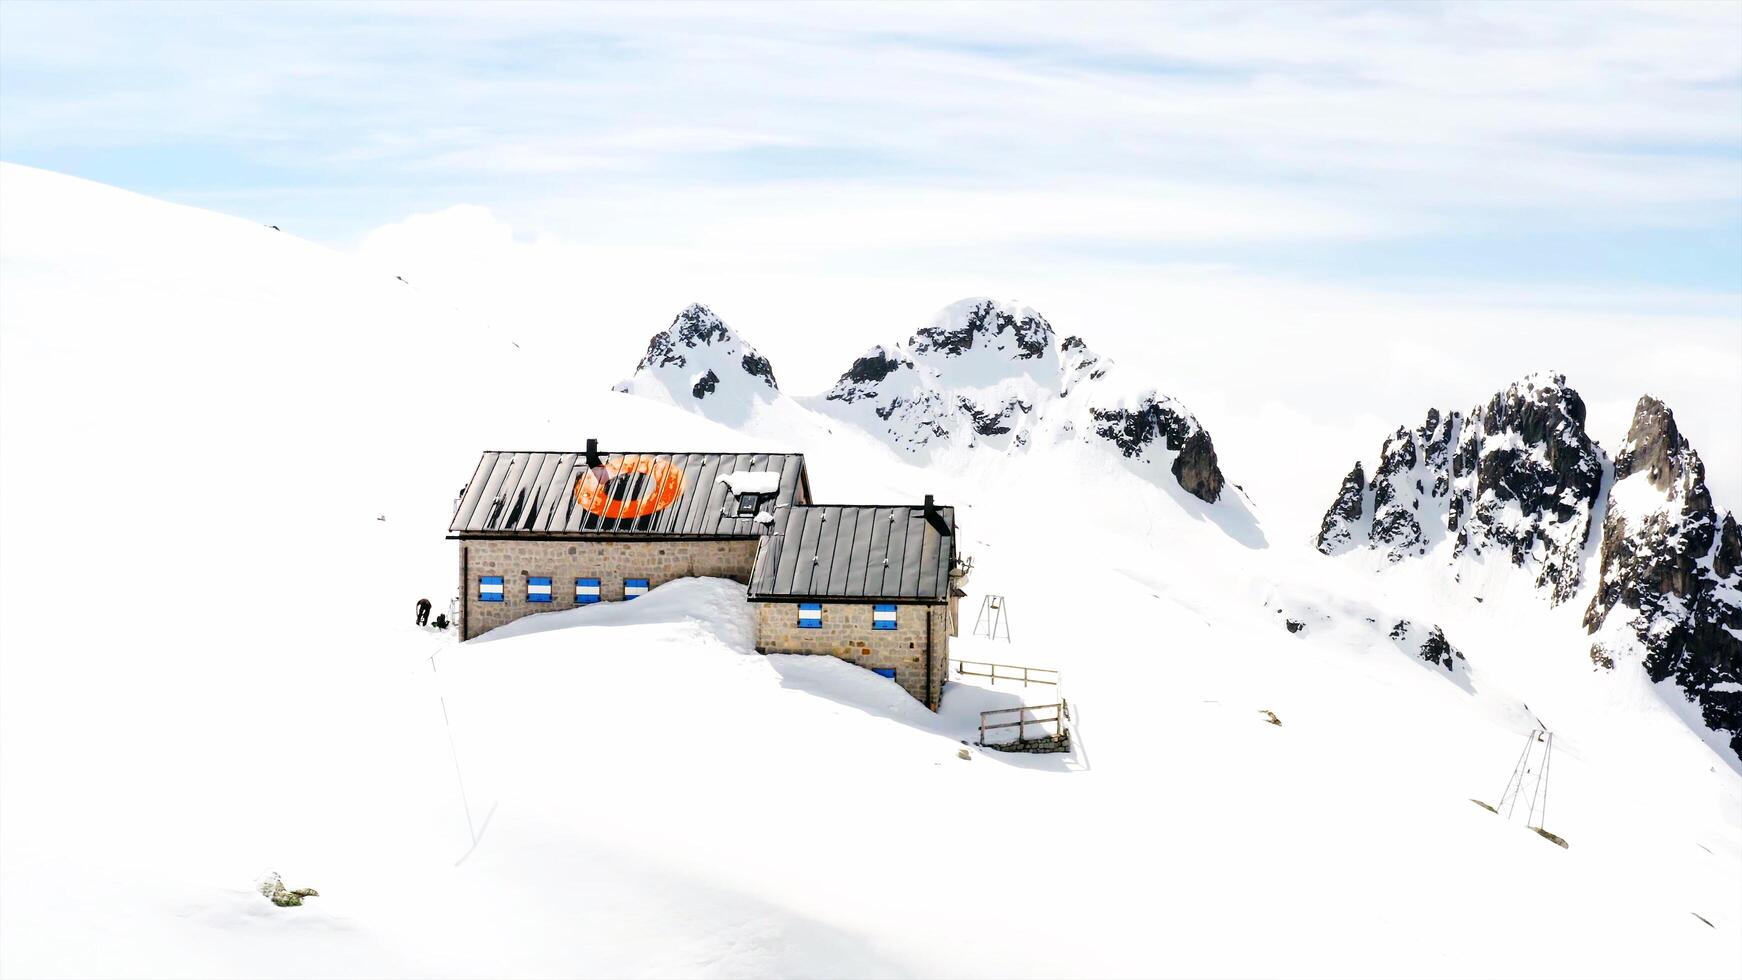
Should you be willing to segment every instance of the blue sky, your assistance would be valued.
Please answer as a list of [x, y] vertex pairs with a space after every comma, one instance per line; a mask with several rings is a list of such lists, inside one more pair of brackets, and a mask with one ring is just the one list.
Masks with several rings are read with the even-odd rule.
[[[6, 158], [279, 224], [339, 245], [404, 216], [466, 202], [490, 208], [523, 235], [608, 233], [648, 241], [653, 222], [746, 220], [729, 198], [741, 193], [769, 209], [830, 211], [805, 250], [888, 265], [914, 250], [888, 235], [887, 222], [915, 219], [898, 200], [921, 200], [928, 219], [985, 225], [999, 193], [1010, 195], [1009, 225], [962, 244], [1057, 260], [1202, 261], [1337, 280], [1631, 285], [1728, 293], [1742, 292], [1742, 14], [1738, 5], [1498, 5], [737, 6], [36, 4], [12, 1], [0, 8], [0, 150]], [[1146, 228], [1106, 202], [1117, 196], [1190, 205]], [[1020, 206], [1045, 194], [1058, 212], [1028, 224]]]

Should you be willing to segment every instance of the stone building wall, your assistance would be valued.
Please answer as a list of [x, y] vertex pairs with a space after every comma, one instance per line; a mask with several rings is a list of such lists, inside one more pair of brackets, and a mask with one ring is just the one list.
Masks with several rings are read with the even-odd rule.
[[[468, 639], [529, 614], [575, 608], [574, 579], [581, 577], [599, 578], [602, 601], [622, 601], [625, 578], [646, 578], [651, 588], [678, 578], [698, 576], [729, 578], [747, 584], [752, 571], [757, 538], [705, 541], [665, 540], [494, 540], [469, 539], [460, 541], [460, 593], [463, 598], [462, 639]], [[503, 577], [504, 601], [482, 603], [478, 598], [478, 577], [495, 574]], [[544, 604], [526, 602], [528, 576], [551, 577], [553, 601]]]
[[[936, 710], [941, 699], [941, 690], [948, 671], [949, 617], [948, 606], [897, 604], [897, 629], [879, 631], [872, 628], [873, 606], [869, 604], [823, 603], [821, 628], [799, 628], [797, 603], [757, 602], [757, 649], [763, 653], [822, 654], [831, 655], [866, 668], [895, 668], [897, 684], [930, 709]], [[928, 690], [926, 669], [928, 656], [932, 666]], [[928, 651], [928, 619], [931, 639]]]

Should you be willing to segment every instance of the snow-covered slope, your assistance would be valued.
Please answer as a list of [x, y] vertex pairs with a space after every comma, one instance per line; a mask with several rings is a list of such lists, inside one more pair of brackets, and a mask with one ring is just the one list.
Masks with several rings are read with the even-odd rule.
[[[259, 226], [24, 168], [0, 167], [0, 968], [5, 976], [1424, 976], [1737, 976], [1742, 957], [1742, 779], [1663, 704], [1644, 672], [1593, 673], [1574, 605], [1469, 603], [1392, 569], [1386, 576], [1282, 542], [1257, 550], [1214, 521], [1233, 495], [1209, 505], [1119, 453], [1074, 437], [929, 468], [775, 397], [737, 431], [651, 399], [626, 400], [580, 351], [526, 349], [477, 329], [390, 276], [359, 275], [342, 257]], [[907, 499], [928, 491], [958, 506], [963, 549], [975, 558], [965, 630], [985, 593], [1007, 597], [1012, 640], [961, 637], [956, 658], [1062, 668], [1063, 690], [951, 683], [936, 717], [874, 674], [828, 659], [755, 656], [740, 585], [704, 580], [673, 583], [633, 602], [537, 616], [467, 645], [411, 626], [413, 600], [452, 595], [454, 547], [443, 538], [454, 492], [484, 447], [578, 445], [588, 435], [618, 446], [762, 445], [807, 453], [819, 499]], [[1071, 703], [1077, 748], [1065, 757], [1010, 756], [965, 746], [981, 709], [1063, 696]], [[1567, 851], [1467, 801], [1497, 796], [1527, 731], [1541, 721], [1557, 733], [1549, 828], [1571, 842]], [[279, 910], [250, 889], [268, 868], [322, 896]], [[1035, 494], [1073, 477], [1064, 507]]]

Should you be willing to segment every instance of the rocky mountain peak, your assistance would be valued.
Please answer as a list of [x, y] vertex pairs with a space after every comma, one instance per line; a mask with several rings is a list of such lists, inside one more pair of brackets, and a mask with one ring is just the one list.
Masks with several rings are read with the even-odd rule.
[[1687, 701], [1696, 704], [1707, 727], [1730, 734], [1730, 747], [1742, 757], [1742, 571], [1742, 538], [1732, 514], [1719, 519], [1706, 486], [1703, 461], [1679, 431], [1672, 412], [1660, 400], [1647, 396], [1640, 398], [1627, 436], [1617, 456], [1604, 524], [1598, 587], [1583, 617], [1586, 628], [1594, 637], [1590, 659], [1605, 670], [1627, 660], [1642, 664], [1654, 682], [1673, 679]]
[[956, 301], [938, 312], [928, 326], [917, 331], [907, 343], [913, 355], [958, 359], [975, 350], [994, 351], [1016, 361], [1042, 359], [1054, 349], [1054, 331], [1045, 318], [1031, 308], [1011, 302], [1000, 302], [983, 296]]
[[1081, 383], [1098, 380], [1106, 375], [1112, 367], [1112, 362], [1089, 349], [1085, 341], [1080, 337], [1073, 335], [1060, 340], [1058, 354], [1061, 365], [1061, 379], [1060, 396], [1068, 396], [1073, 388]]
[[1189, 493], [1209, 503], [1218, 500], [1225, 482], [1208, 431], [1176, 400], [1145, 387], [1116, 385], [1110, 377], [1112, 362], [1095, 353], [1080, 336], [1059, 337], [1044, 315], [1024, 305], [976, 297], [949, 304], [904, 344], [875, 347], [858, 357], [827, 393], [812, 403], [820, 410], [868, 429], [904, 453], [928, 455], [951, 448], [1019, 452], [1040, 439], [1082, 442], [1115, 450], [1131, 470], [1152, 479], [1163, 470]]
[[1174, 399], [1150, 391], [1133, 398], [1102, 405], [1089, 404], [1088, 411], [1095, 435], [1113, 445], [1125, 458], [1144, 459], [1152, 447], [1166, 449], [1174, 454], [1169, 469], [1179, 486], [1192, 495], [1211, 504], [1220, 497], [1225, 482], [1210, 435], [1185, 408]]
[[1323, 554], [1340, 554], [1357, 546], [1370, 534], [1364, 522], [1367, 512], [1367, 483], [1362, 463], [1357, 460], [1340, 486], [1336, 497], [1324, 517], [1316, 541], [1316, 547]]
[[1390, 562], [1437, 553], [1444, 544], [1446, 562], [1499, 550], [1513, 564], [1528, 571], [1554, 604], [1570, 598], [1579, 588], [1584, 547], [1604, 474], [1602, 453], [1584, 432], [1585, 405], [1561, 374], [1533, 374], [1511, 384], [1467, 413], [1429, 409], [1420, 427], [1401, 426], [1384, 440], [1371, 481], [1362, 488], [1359, 503], [1346, 477], [1325, 517], [1316, 543], [1319, 550], [1330, 555], [1365, 547], [1383, 553]]
[[703, 304], [691, 304], [678, 313], [667, 328], [654, 334], [632, 376], [613, 387], [617, 391], [654, 397], [699, 411], [704, 403], [710, 408], [704, 413], [733, 424], [747, 416], [752, 402], [769, 400], [779, 392], [771, 362], [740, 336], [736, 335], [719, 316]]
[[1677, 427], [1673, 413], [1661, 400], [1646, 394], [1639, 399], [1629, 430], [1615, 457], [1614, 464], [1616, 481], [1629, 478], [1636, 472], [1643, 471], [1648, 483], [1656, 489], [1668, 492], [1680, 484], [1690, 490], [1704, 487], [1704, 470], [1702, 462]]
[[1393, 562], [1424, 557], [1458, 567], [1463, 556], [1499, 556], [1528, 573], [1551, 605], [1566, 602], [1580, 591], [1593, 514], [1604, 508], [1598, 584], [1582, 621], [1593, 639], [1589, 657], [1602, 670], [1636, 662], [1657, 682], [1672, 680], [1711, 730], [1727, 734], [1731, 748], [1742, 757], [1742, 534], [1731, 515], [1718, 516], [1704, 482], [1704, 465], [1661, 400], [1640, 398], [1629, 430], [1614, 461], [1614, 481], [1604, 495], [1605, 456], [1585, 431], [1586, 405], [1560, 374], [1531, 375], [1502, 389], [1467, 414], [1430, 410], [1419, 428], [1399, 427], [1384, 440], [1372, 478], [1365, 481], [1359, 464], [1345, 477], [1322, 523], [1316, 546], [1328, 555], [1370, 548]]

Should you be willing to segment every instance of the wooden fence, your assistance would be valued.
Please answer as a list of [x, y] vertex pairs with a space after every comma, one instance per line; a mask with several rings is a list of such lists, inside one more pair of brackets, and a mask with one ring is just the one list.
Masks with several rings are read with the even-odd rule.
[[[959, 675], [989, 678], [994, 686], [997, 680], [1020, 681], [1025, 687], [1031, 683], [1058, 686], [1062, 675], [1056, 670], [973, 661], [955, 660], [956, 671]], [[969, 667], [985, 667], [986, 671], [970, 670]]]
[[[1070, 714], [1067, 702], [1062, 700], [1058, 703], [995, 709], [981, 712], [979, 744], [993, 746], [1022, 743], [1035, 739], [1061, 739], [1068, 735]], [[1016, 728], [1016, 743], [987, 741], [987, 732], [1011, 729]], [[1029, 736], [1026, 731], [1027, 725], [1034, 725], [1038, 728], [1035, 736]], [[995, 718], [1015, 714], [1015, 720], [998, 722]], [[1029, 718], [1029, 713], [1040, 717]]]

